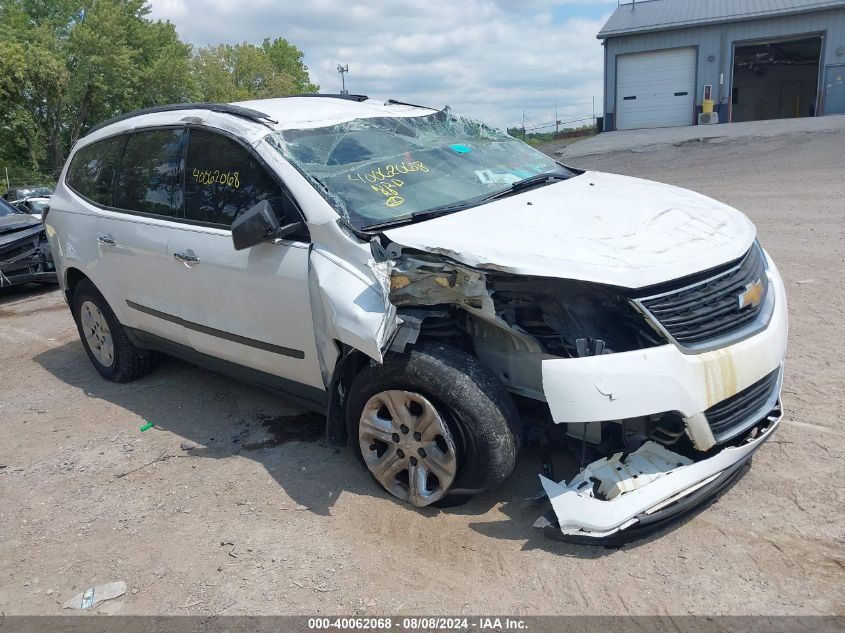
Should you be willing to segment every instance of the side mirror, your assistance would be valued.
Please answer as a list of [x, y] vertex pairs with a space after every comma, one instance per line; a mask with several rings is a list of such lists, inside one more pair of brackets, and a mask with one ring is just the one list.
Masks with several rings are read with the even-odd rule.
[[264, 242], [282, 238], [292, 234], [299, 230], [303, 224], [299, 221], [282, 225], [281, 226], [270, 203], [266, 200], [258, 203], [240, 216], [234, 221], [231, 228], [233, 244], [236, 250], [243, 250]]

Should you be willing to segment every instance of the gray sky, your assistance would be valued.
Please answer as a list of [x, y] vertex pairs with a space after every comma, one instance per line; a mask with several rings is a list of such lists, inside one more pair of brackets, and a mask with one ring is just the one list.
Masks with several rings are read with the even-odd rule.
[[152, 17], [173, 21], [181, 37], [195, 45], [248, 42], [259, 43], [266, 37], [284, 37], [302, 49], [313, 81], [319, 84], [322, 92], [340, 92], [337, 63], [348, 64], [347, 87], [351, 92], [439, 107], [449, 104], [455, 111], [501, 126], [520, 126], [524, 107], [529, 128], [554, 123], [556, 102], [561, 121], [592, 116], [594, 96], [597, 114], [601, 114], [603, 50], [595, 35], [615, 7], [618, 0], [423, 0], [396, 2], [373, 0], [363, 3], [346, 0], [248, 0], [151, 0]]

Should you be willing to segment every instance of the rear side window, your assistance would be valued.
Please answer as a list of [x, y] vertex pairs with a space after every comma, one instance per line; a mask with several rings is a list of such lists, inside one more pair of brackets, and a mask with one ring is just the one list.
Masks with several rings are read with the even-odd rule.
[[265, 169], [244, 147], [227, 137], [203, 130], [191, 129], [187, 152], [185, 179], [185, 219], [230, 226], [236, 217], [261, 201], [268, 200], [280, 216], [290, 204], [283, 198], [280, 186]]
[[112, 205], [111, 195], [114, 173], [126, 140], [126, 136], [118, 136], [94, 143], [84, 147], [75, 153], [67, 172], [66, 181], [71, 188], [86, 199], [105, 206]]
[[181, 128], [140, 132], [129, 136], [115, 179], [114, 193], [114, 206], [121, 209], [164, 216], [181, 217], [182, 211], [181, 173], [182, 169], [182, 143], [184, 132]]

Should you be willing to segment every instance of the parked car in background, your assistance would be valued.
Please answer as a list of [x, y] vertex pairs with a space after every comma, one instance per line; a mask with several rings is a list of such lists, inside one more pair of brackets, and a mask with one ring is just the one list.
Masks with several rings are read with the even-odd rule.
[[775, 264], [758, 241], [754, 225], [738, 210], [692, 191], [643, 180], [567, 167], [502, 132], [453, 112], [349, 95], [316, 95], [239, 103], [163, 106], [119, 117], [96, 127], [75, 144], [44, 220], [59, 268], [59, 278], [89, 358], [101, 376], [120, 383], [137, 379], [151, 369], [155, 352], [164, 352], [259, 382], [327, 414], [328, 437], [351, 448], [386, 492], [415, 506], [456, 502], [502, 484], [514, 467], [527, 425], [578, 447], [584, 471], [567, 484], [542, 480], [554, 509], [544, 524], [562, 537], [599, 541], [623, 531], [661, 524], [723, 490], [778, 426], [787, 326], [785, 289]]
[[3, 195], [3, 199], [12, 202], [31, 197], [49, 197], [53, 192], [52, 187], [31, 185], [33, 186], [20, 186], [10, 187]]
[[30, 214], [22, 212], [4, 200], [0, 200], [0, 287], [32, 282], [46, 282], [53, 283], [57, 281], [56, 273], [51, 252], [41, 220]]
[[50, 196], [31, 196], [16, 201], [10, 204], [23, 213], [29, 214], [36, 219], [40, 221], [42, 218], [44, 212], [49, 206]]

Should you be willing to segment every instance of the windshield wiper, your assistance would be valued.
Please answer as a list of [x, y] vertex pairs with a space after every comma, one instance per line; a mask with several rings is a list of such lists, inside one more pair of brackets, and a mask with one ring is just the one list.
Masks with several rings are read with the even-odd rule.
[[487, 202], [512, 195], [528, 189], [555, 181], [570, 179], [571, 174], [554, 172], [539, 174], [514, 182], [509, 188], [494, 193], [463, 201], [440, 206], [425, 210], [415, 212], [409, 215], [383, 222], [365, 226], [362, 230], [379, 230], [427, 220], [483, 204]]
[[414, 212], [409, 215], [379, 223], [364, 226], [362, 230], [379, 230], [431, 219], [458, 211], [477, 205], [481, 201], [475, 200], [470, 200], [440, 206], [425, 210]]
[[571, 174], [555, 172], [551, 173], [544, 173], [531, 176], [515, 182], [507, 189], [491, 194], [483, 200], [488, 201], [505, 197], [542, 185], [549, 184], [554, 181], [565, 180], [570, 178]]

